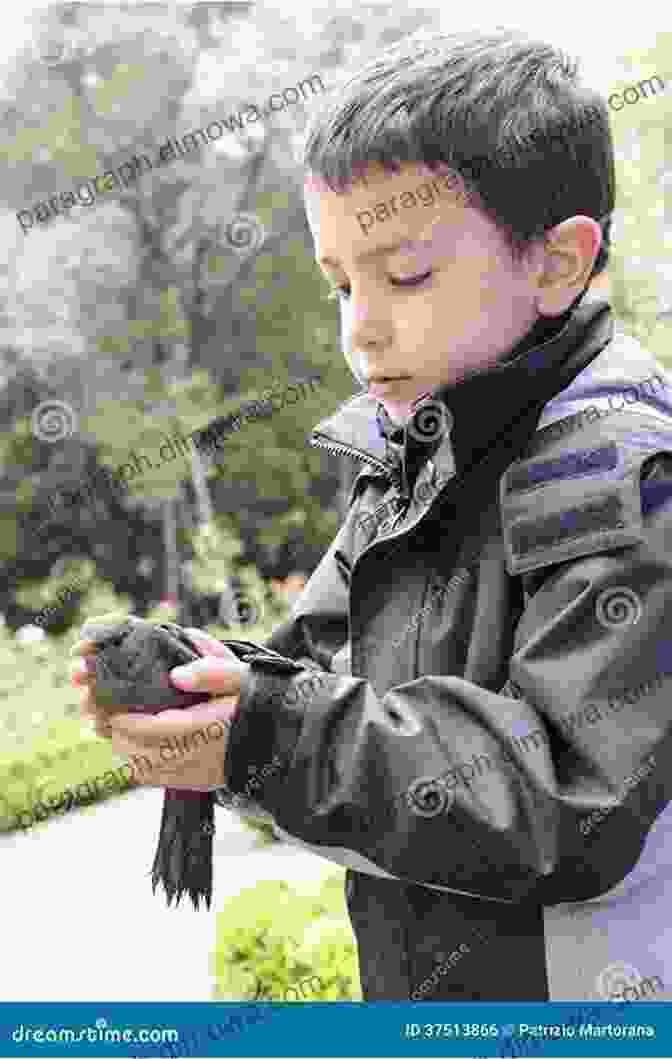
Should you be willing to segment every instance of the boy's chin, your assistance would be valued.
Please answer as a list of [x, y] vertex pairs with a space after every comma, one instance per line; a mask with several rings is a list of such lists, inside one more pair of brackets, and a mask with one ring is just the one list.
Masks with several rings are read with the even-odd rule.
[[408, 402], [393, 401], [385, 399], [381, 401], [387, 414], [394, 423], [401, 426], [410, 418], [412, 410], [412, 403]]

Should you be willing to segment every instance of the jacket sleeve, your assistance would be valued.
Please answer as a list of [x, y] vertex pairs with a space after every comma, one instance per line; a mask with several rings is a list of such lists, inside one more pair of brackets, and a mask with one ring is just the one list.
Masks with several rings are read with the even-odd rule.
[[[286, 683], [287, 676], [305, 673], [310, 676], [348, 670], [349, 597], [347, 583], [339, 569], [339, 555], [347, 529], [342, 528], [309, 580], [295, 605], [289, 618], [275, 629], [270, 637], [260, 646], [252, 642], [226, 639], [221, 641], [241, 660], [252, 663], [259, 671], [284, 675], [280, 685]], [[227, 782], [216, 789], [217, 804], [241, 814], [269, 819], [271, 814], [259, 804], [255, 759], [249, 761], [250, 770], [241, 789], [234, 791]], [[240, 706], [250, 698], [250, 678], [243, 685], [240, 700]], [[272, 754], [268, 761], [277, 760], [277, 754]]]
[[[609, 890], [626, 876], [637, 861], [650, 826], [672, 795], [670, 740], [670, 682], [672, 666], [672, 457], [664, 456], [646, 468], [641, 460], [620, 491], [636, 529], [627, 546], [608, 546], [609, 535], [588, 534], [579, 548], [565, 521], [563, 532], [572, 543], [560, 560], [552, 547], [525, 565], [526, 603], [518, 625], [506, 683], [498, 694], [456, 676], [424, 675], [377, 696], [367, 680], [330, 673], [296, 672], [291, 661], [250, 656], [250, 670], [231, 733], [225, 766], [227, 785], [234, 792], [244, 791], [251, 767], [259, 778], [254, 797], [289, 837], [360, 871], [495, 901], [550, 904], [588, 899]], [[320, 577], [338, 581], [332, 545]], [[329, 603], [320, 620], [342, 622]], [[602, 517], [605, 510], [588, 505], [586, 519]]]

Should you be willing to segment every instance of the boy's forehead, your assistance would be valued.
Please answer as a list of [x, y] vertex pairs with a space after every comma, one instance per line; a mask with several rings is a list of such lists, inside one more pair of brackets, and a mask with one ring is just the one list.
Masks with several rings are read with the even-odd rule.
[[459, 177], [445, 165], [432, 169], [421, 163], [403, 163], [396, 172], [374, 163], [352, 176], [351, 181], [340, 190], [333, 190], [319, 174], [309, 173], [304, 180], [304, 192], [309, 222], [315, 238], [318, 259], [330, 264], [334, 256], [332, 249], [335, 245], [351, 247], [353, 257], [368, 256], [378, 246], [391, 245], [400, 240], [427, 237], [439, 220], [453, 224], [463, 212], [465, 200], [464, 187]]
[[404, 190], [412, 191], [416, 183], [428, 182], [442, 175], [453, 173], [446, 164], [441, 163], [434, 169], [421, 162], [412, 162], [400, 163], [398, 171], [385, 168], [382, 164], [372, 162], [355, 170], [346, 184], [337, 190], [332, 189], [326, 179], [319, 174], [309, 172], [304, 179], [304, 191], [306, 195], [321, 195], [336, 196], [341, 199], [359, 195], [369, 195], [373, 200], [385, 198], [388, 193], [393, 194], [396, 188], [397, 195]]

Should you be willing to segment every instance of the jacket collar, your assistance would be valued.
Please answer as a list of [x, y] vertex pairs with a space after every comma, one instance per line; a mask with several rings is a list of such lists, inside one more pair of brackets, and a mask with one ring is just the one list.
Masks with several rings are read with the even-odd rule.
[[613, 339], [614, 325], [610, 308], [604, 300], [591, 299], [567, 314], [569, 318], [552, 337], [537, 343], [538, 325], [494, 365], [471, 372], [457, 383], [437, 387], [414, 403], [412, 414], [403, 426], [393, 424], [378, 401], [363, 391], [313, 428], [310, 443], [369, 462], [397, 482], [405, 495], [409, 495], [420, 467], [430, 458], [443, 482], [474, 465], [511, 423], [516, 422], [531, 401], [544, 397], [549, 400], [568, 386], [575, 377]]

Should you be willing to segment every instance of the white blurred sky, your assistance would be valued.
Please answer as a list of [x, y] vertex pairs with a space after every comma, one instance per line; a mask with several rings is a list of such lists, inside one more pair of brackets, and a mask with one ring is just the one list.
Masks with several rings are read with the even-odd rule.
[[[597, 2], [587, 3], [583, 0], [564, 0], [560, 3], [546, 4], [529, 0], [509, 0], [504, 8], [499, 0], [473, 0], [461, 10], [459, 5], [450, 5], [449, 28], [491, 28], [497, 25], [525, 29], [569, 49], [583, 60], [586, 78], [603, 94], [619, 79], [617, 58], [626, 49], [654, 46], [657, 32], [672, 29], [672, 14], [667, 6], [651, 3], [636, 7], [620, 9], [614, 4], [606, 9]], [[33, 0], [20, 0], [3, 7], [2, 32], [0, 39], [0, 69], [17, 54], [31, 37], [29, 18], [34, 11], [47, 9], [51, 5]], [[306, 11], [306, 0], [278, 0], [278, 12]], [[408, 0], [399, 0], [400, 13], [408, 10]], [[120, 6], [107, 0], [104, 4], [96, 3], [95, 8]], [[333, 8], [343, 10], [346, 5], [336, 2]], [[448, 19], [444, 19], [444, 28], [448, 28]], [[659, 71], [672, 75], [672, 71]]]

